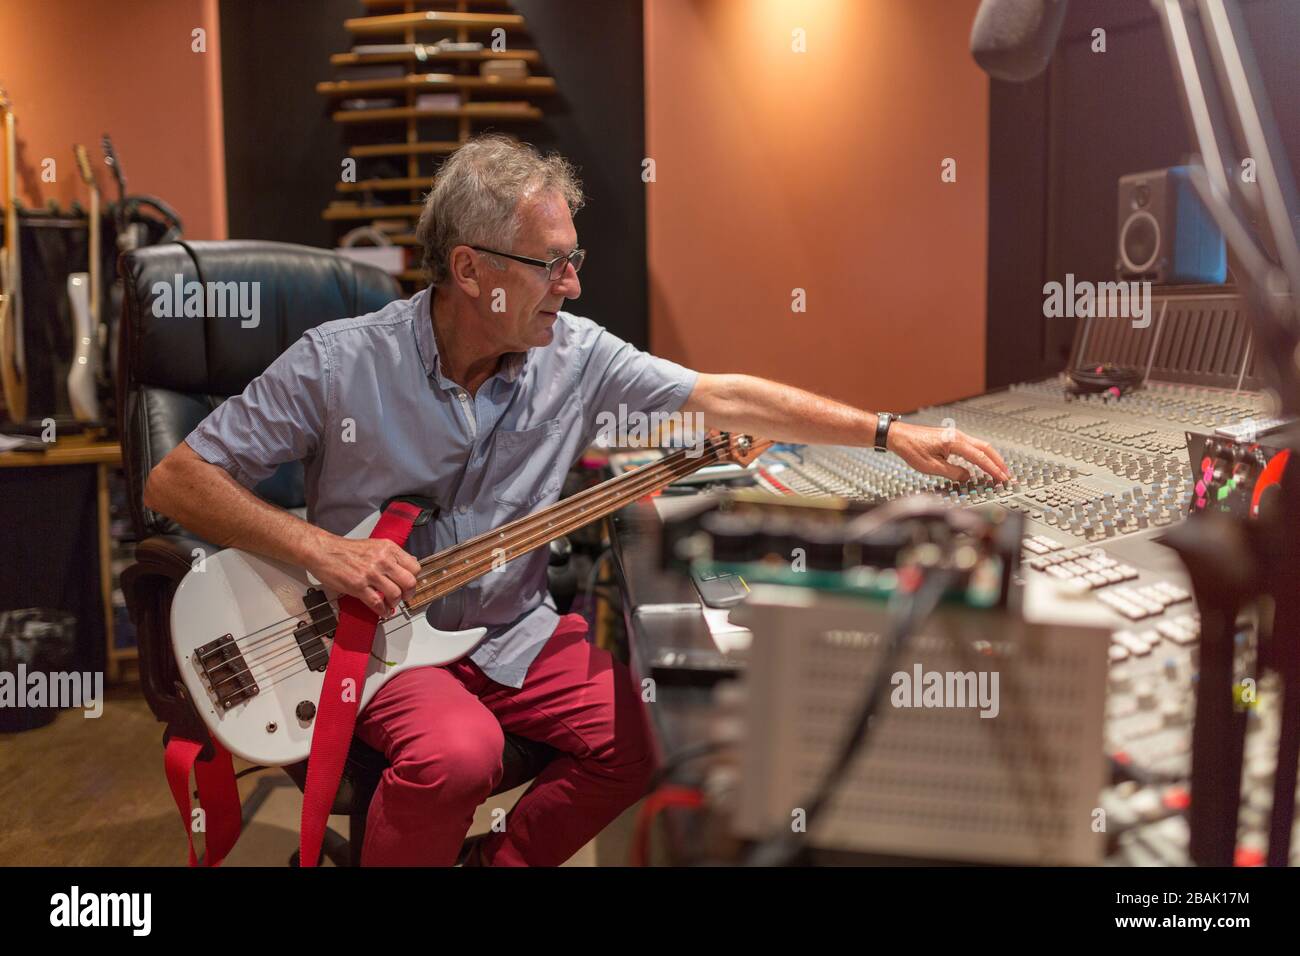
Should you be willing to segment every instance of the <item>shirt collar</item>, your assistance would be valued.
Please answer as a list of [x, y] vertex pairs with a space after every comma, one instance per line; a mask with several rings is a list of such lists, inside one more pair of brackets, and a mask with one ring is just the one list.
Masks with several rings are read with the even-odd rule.
[[[437, 380], [446, 387], [453, 387], [454, 383], [448, 382], [439, 367], [437, 345], [433, 330], [431, 311], [432, 290], [428, 286], [412, 297], [411, 302], [414, 313], [416, 345], [427, 376], [432, 380]], [[509, 383], [517, 381], [527, 367], [531, 350], [505, 354], [497, 373]]]
[[427, 376], [432, 379], [436, 374], [436, 346], [433, 334], [429, 305], [429, 289], [426, 287], [415, 294], [409, 301], [412, 309], [416, 346]]

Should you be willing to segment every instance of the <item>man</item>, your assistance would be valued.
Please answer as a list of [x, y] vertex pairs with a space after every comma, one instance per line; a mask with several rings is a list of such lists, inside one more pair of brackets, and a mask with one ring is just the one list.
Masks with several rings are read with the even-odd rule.
[[[800, 390], [749, 376], [701, 374], [639, 351], [590, 321], [559, 310], [582, 292], [577, 273], [584, 259], [571, 217], [583, 200], [571, 165], [499, 136], [483, 136], [465, 145], [443, 165], [417, 227], [431, 281], [428, 289], [370, 315], [332, 322], [308, 331], [239, 396], [224, 403], [151, 472], [144, 502], [206, 539], [305, 567], [330, 588], [356, 596], [382, 617], [415, 588], [416, 559], [390, 542], [340, 538], [393, 493], [422, 493], [440, 505], [438, 519], [412, 535], [408, 551], [427, 555], [557, 501], [566, 470], [595, 436], [601, 412], [701, 412], [706, 426], [785, 441], [871, 446], [876, 440], [878, 416]], [[356, 734], [390, 759], [369, 811], [363, 863], [442, 866], [454, 862], [475, 811], [500, 777], [504, 729], [560, 750], [513, 809], [503, 830], [477, 843], [473, 863], [560, 865], [642, 794], [653, 767], [640, 698], [625, 666], [587, 641], [582, 618], [559, 615], [546, 591], [546, 549], [518, 559], [434, 604], [429, 622], [445, 630], [487, 625], [488, 636], [467, 658], [443, 667], [409, 670], [385, 685], [358, 719]], [[1010, 475], [991, 446], [959, 434], [894, 422], [887, 432], [888, 447], [920, 470], [962, 479], [969, 473], [947, 457], [956, 453], [1001, 481]], [[302, 459], [306, 465], [308, 522], [268, 505], [249, 490], [283, 462]]]

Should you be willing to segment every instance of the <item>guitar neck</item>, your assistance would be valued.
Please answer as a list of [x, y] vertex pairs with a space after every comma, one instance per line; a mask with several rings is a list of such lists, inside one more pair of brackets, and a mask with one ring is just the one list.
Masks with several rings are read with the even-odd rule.
[[101, 241], [100, 200], [98, 189], [92, 184], [90, 188], [89, 211], [88, 275], [90, 286], [90, 312], [92, 328], [92, 336], [97, 336], [101, 310], [101, 285], [99, 279], [101, 252], [100, 245]]
[[16, 169], [16, 144], [15, 119], [12, 111], [6, 110], [4, 118], [5, 164], [5, 193], [4, 197], [5, 235], [5, 254], [8, 260], [6, 264], [9, 273], [7, 280], [9, 288], [4, 291], [14, 295], [20, 283], [20, 246], [18, 232]]
[[73, 150], [79, 172], [89, 194], [88, 227], [88, 278], [90, 286], [90, 302], [89, 309], [93, 334], [97, 336], [100, 316], [100, 283], [99, 279], [100, 259], [100, 245], [102, 226], [100, 219], [100, 197], [85, 147], [80, 144], [74, 144]]
[[634, 501], [702, 468], [722, 461], [727, 447], [726, 439], [710, 439], [696, 449], [685, 449], [674, 452], [662, 459], [601, 483], [539, 512], [477, 536], [424, 560], [414, 595], [406, 603], [407, 610], [418, 610], [513, 559], [606, 516]]

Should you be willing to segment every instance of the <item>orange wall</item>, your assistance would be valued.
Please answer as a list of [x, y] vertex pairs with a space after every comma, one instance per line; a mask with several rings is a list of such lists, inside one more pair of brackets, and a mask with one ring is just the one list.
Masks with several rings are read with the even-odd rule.
[[[902, 410], [983, 390], [984, 374], [988, 85], [966, 48], [978, 0], [646, 0], [647, 153], [656, 162], [656, 181], [647, 186], [650, 283], [650, 339], [652, 351], [701, 370], [745, 372], [784, 381], [868, 408]], [[943, 158], [957, 159], [957, 183], [940, 182]], [[806, 289], [807, 313], [791, 313], [792, 289]], [[807, 53], [792, 52], [792, 30], [805, 29]]]
[[[65, 207], [75, 198], [86, 204], [86, 191], [76, 172], [71, 144], [85, 144], [103, 196], [115, 199], [116, 189], [99, 145], [103, 132], [111, 135], [132, 193], [155, 195], [172, 205], [183, 218], [187, 239], [226, 238], [224, 150], [221, 126], [220, 54], [216, 0], [3, 0], [0, 4], [0, 86], [7, 88], [17, 120], [19, 197], [28, 205], [43, 205], [52, 198]], [[207, 30], [207, 52], [191, 52], [191, 31], [198, 26]], [[56, 159], [57, 182], [41, 181], [42, 159]]]

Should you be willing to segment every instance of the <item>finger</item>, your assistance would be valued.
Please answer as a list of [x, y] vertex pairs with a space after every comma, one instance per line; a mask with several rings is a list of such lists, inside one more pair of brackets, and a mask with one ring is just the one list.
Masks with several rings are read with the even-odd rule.
[[408, 598], [415, 588], [417, 584], [416, 576], [397, 564], [388, 569], [388, 577], [401, 589], [403, 598]]
[[1003, 471], [1008, 478], [1011, 477], [1011, 470], [994, 447], [987, 442], [975, 440], [975, 444], [989, 456]]
[[372, 587], [366, 587], [358, 597], [366, 606], [371, 611], [380, 617], [386, 616], [386, 607], [382, 594]]
[[1007, 478], [1005, 469], [996, 465], [992, 459], [971, 440], [960, 435], [955, 443], [954, 452], [981, 469], [996, 480], [1001, 481]]
[[371, 580], [371, 585], [382, 595], [389, 613], [401, 598], [401, 589], [389, 578], [380, 574], [375, 574]]
[[958, 464], [937, 458], [929, 462], [926, 469], [928, 473], [945, 477], [955, 482], [966, 482], [970, 480], [970, 473], [966, 468]]
[[413, 576], [418, 574], [420, 570], [420, 564], [418, 560], [408, 552], [395, 543], [392, 543], [392, 549], [390, 555], [397, 565]]

